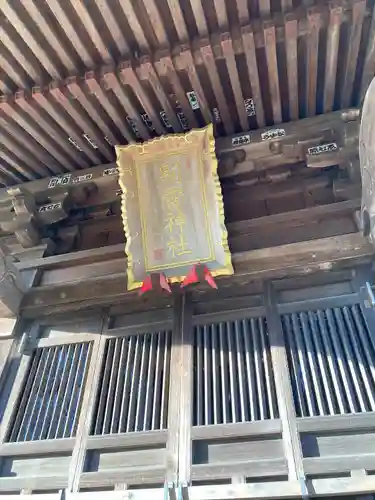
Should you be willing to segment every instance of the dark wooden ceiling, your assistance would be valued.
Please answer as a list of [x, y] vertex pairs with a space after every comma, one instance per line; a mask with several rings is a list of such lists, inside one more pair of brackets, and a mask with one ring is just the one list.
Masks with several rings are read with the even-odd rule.
[[[0, 169], [0, 182], [8, 185], [113, 161], [115, 157], [113, 144], [131, 142], [215, 122], [217, 135], [229, 135], [359, 104], [375, 71], [375, 27], [374, 0], [357, 0], [309, 2], [286, 0], [61, 0], [3, 0], [0, 4]], [[191, 92], [195, 93], [199, 107], [193, 102]]]

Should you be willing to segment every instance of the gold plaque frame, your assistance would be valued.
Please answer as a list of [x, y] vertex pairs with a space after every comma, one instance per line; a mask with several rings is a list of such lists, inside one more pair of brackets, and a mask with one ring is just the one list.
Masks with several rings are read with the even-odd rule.
[[185, 134], [167, 135], [144, 143], [116, 147], [119, 181], [122, 191], [122, 218], [126, 237], [127, 275], [129, 290], [140, 287], [147, 274], [163, 272], [171, 282], [183, 280], [191, 266], [199, 263], [207, 265], [213, 276], [233, 274], [233, 270], [227, 236], [221, 187], [217, 172], [218, 165], [215, 153], [215, 143], [212, 124], [202, 129], [194, 130]]

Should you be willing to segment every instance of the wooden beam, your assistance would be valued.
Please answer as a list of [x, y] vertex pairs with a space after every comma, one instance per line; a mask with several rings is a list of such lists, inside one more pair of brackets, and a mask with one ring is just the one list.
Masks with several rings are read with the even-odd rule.
[[243, 48], [246, 60], [247, 70], [252, 92], [252, 96], [254, 101], [257, 121], [259, 127], [265, 127], [265, 119], [261, 88], [256, 54], [256, 50], [253, 30], [248, 26], [246, 26], [241, 28], [241, 33]]
[[[347, 110], [343, 110], [302, 120], [296, 122], [284, 123], [279, 126], [284, 135], [265, 141], [262, 135], [274, 129], [265, 128], [248, 132], [250, 139], [249, 144], [235, 144], [233, 140], [236, 136], [232, 137], [218, 138], [216, 142], [216, 153], [219, 159], [232, 156], [241, 158], [238, 167], [248, 156], [252, 161], [261, 160], [261, 165], [266, 164], [268, 160], [272, 160], [274, 166], [301, 161], [305, 156], [300, 146], [294, 143], [321, 141], [323, 133], [328, 129], [333, 130], [333, 137], [337, 136], [337, 140], [348, 135], [344, 128], [350, 123], [356, 124], [355, 129], [359, 129], [359, 109], [354, 108]], [[69, 186], [76, 185], [82, 186], [93, 182], [104, 185], [117, 179], [116, 163], [108, 163], [82, 170], [72, 175]], [[35, 194], [46, 191], [51, 195], [54, 190], [48, 188], [51, 178], [45, 178], [16, 186]], [[7, 189], [2, 188], [0, 192], [0, 204], [12, 199]], [[222, 169], [219, 175], [227, 177], [235, 175], [233, 167], [227, 173]], [[270, 140], [282, 145], [284, 141], [288, 147], [284, 149], [280, 146], [270, 148]], [[85, 143], [85, 147], [95, 155], [90, 159], [98, 161], [97, 153]], [[9, 135], [9, 150], [21, 145], [12, 141]], [[58, 116], [58, 110], [51, 107], [49, 111], [54, 117]], [[354, 129], [351, 129], [349, 138], [355, 139], [356, 134]], [[296, 146], [295, 152], [286, 151], [291, 144]], [[61, 126], [66, 128], [70, 123], [61, 122]], [[37, 99], [46, 99], [43, 93]], [[45, 171], [40, 169], [41, 175], [45, 175]], [[18, 130], [14, 130], [15, 136]], [[341, 154], [345, 154], [345, 148]], [[79, 175], [79, 181], [75, 180]], [[342, 147], [346, 146], [343, 142]], [[257, 109], [258, 119], [259, 114]]]
[[341, 4], [336, 5], [334, 4], [329, 6], [330, 12], [330, 19], [327, 31], [327, 42], [326, 57], [324, 81], [324, 113], [332, 111], [334, 102], [336, 83], [337, 69], [339, 44], [340, 40], [340, 31], [343, 20], [343, 9]]
[[278, 65], [276, 47], [276, 27], [274, 23], [270, 21], [266, 21], [264, 24], [264, 32], [265, 48], [267, 64], [269, 85], [273, 114], [273, 121], [276, 125], [282, 122], [282, 114], [280, 90]]
[[369, 28], [369, 37], [367, 43], [364, 64], [361, 81], [360, 90], [360, 94], [355, 104], [359, 105], [363, 104], [364, 98], [370, 83], [374, 75], [375, 71], [375, 4], [372, 9], [371, 18], [371, 22]]
[[341, 98], [341, 103], [342, 107], [349, 106], [351, 105], [353, 94], [353, 87], [355, 78], [362, 32], [362, 28], [366, 12], [366, 0], [356, 0], [353, 6], [351, 24], [349, 29], [350, 31], [346, 55], [346, 62]]
[[[353, 233], [344, 235], [303, 242], [295, 243], [234, 254], [232, 258], [236, 275], [246, 277], [248, 281], [281, 278], [289, 276], [304, 275], [318, 271], [328, 271], [337, 267], [343, 267], [371, 261], [375, 252], [373, 246], [359, 234]], [[137, 293], [126, 291], [126, 272], [116, 272], [115, 274], [105, 275], [98, 278], [81, 280], [77, 274], [75, 282], [53, 287], [35, 287], [26, 294], [22, 306], [25, 317], [34, 317], [78, 309], [95, 305], [102, 305], [120, 302], [127, 297], [133, 301]], [[223, 282], [231, 278], [222, 278]]]
[[306, 47], [307, 51], [306, 60], [306, 117], [313, 116], [316, 114], [316, 101], [317, 97], [316, 93], [317, 89], [319, 42], [319, 33], [322, 21], [321, 16], [321, 12], [317, 9], [313, 8], [313, 9], [308, 10], [307, 20], [308, 28]]
[[298, 28], [298, 19], [294, 12], [285, 16], [286, 61], [287, 65], [288, 94], [289, 102], [289, 114], [291, 120], [298, 120], [299, 116], [299, 102], [298, 79], [298, 54], [297, 50]]

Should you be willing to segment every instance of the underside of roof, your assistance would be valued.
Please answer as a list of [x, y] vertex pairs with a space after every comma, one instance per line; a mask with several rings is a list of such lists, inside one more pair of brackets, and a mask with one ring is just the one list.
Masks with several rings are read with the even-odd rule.
[[5, 186], [110, 162], [115, 159], [114, 145], [144, 140], [163, 134], [183, 131], [214, 122], [216, 136], [231, 135], [360, 104], [375, 70], [375, 27], [374, 0], [327, 1], [257, 0], [3, 0], [0, 4], [0, 161], [0, 180]]

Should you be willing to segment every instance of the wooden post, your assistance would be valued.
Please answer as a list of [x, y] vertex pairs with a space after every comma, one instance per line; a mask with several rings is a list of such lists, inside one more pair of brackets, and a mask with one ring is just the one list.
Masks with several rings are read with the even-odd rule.
[[291, 383], [289, 373], [285, 345], [280, 317], [278, 313], [274, 287], [271, 282], [266, 282], [265, 287], [265, 297], [266, 317], [270, 341], [272, 362], [275, 380], [275, 385], [280, 417], [282, 424], [282, 435], [285, 453], [288, 465], [288, 477], [289, 481], [300, 481], [302, 493], [302, 498], [308, 498], [308, 494], [305, 479], [305, 475], [303, 467], [303, 456], [298, 431]]

